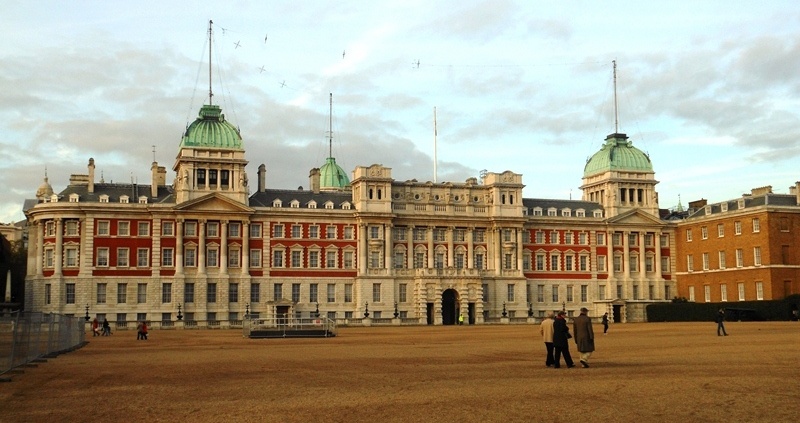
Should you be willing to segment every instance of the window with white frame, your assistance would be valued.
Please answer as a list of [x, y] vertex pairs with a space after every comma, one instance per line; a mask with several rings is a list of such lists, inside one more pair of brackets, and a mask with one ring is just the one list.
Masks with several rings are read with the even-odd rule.
[[540, 271], [544, 271], [545, 269], [545, 254], [541, 253], [537, 253], [535, 257], [535, 270]]
[[97, 304], [105, 304], [106, 302], [106, 298], [107, 284], [105, 283], [98, 283], [96, 289]]
[[721, 250], [720, 250], [718, 255], [719, 257], [719, 269], [725, 269], [726, 267], [726, 258], [725, 251]]
[[310, 225], [308, 229], [308, 233], [309, 233], [308, 237], [314, 239], [318, 239], [320, 236], [320, 229], [319, 225]]
[[709, 253], [705, 252], [703, 253], [702, 254], [702, 269], [707, 271], [708, 269], [709, 271]]
[[129, 265], [129, 249], [127, 248], [118, 248], [117, 251], [117, 255], [116, 266], [119, 267], [128, 267]]
[[146, 237], [150, 235], [150, 222], [138, 222], [137, 227], [137, 236], [144, 237]]
[[379, 283], [373, 283], [372, 297], [372, 301], [378, 303], [376, 302], [381, 302], [381, 284]]
[[550, 237], [550, 244], [558, 244], [559, 242], [559, 233], [556, 231], [551, 231], [550, 234], [549, 239]]
[[290, 267], [294, 268], [298, 268], [302, 267], [302, 251], [298, 250], [292, 250], [290, 254], [291, 259], [290, 263]]
[[249, 263], [250, 267], [256, 268], [261, 267], [261, 263], [262, 251], [261, 249], [251, 249], [250, 252], [249, 259]]
[[757, 246], [753, 248], [754, 254], [754, 265], [757, 266], [761, 266], [762, 263], [761, 258], [761, 247]]
[[690, 255], [687, 255], [687, 271], [689, 272], [693, 272], [693, 257], [690, 253]]
[[65, 222], [66, 236], [77, 236], [78, 234], [78, 221], [74, 220], [69, 220]]
[[97, 224], [97, 235], [100, 236], [108, 236], [110, 233], [109, 229], [110, 225], [110, 221], [98, 221]]
[[718, 233], [718, 237], [724, 237], [724, 225], [720, 223], [720, 224], [717, 225]]
[[205, 266], [209, 268], [214, 268], [219, 266], [219, 253], [218, 246], [215, 245], [206, 247], [206, 261]]
[[757, 280], [756, 285], [756, 299], [759, 300], [764, 300], [764, 287], [763, 282]]
[[704, 301], [706, 302], [710, 302], [711, 300], [711, 289], [710, 285], [704, 285]]
[[551, 294], [552, 302], [557, 302], [559, 301], [559, 297], [558, 286], [556, 285], [552, 285], [552, 292]]
[[170, 221], [162, 221], [162, 236], [170, 236], [168, 237], [174, 236], [174, 222]]
[[737, 283], [739, 301], [745, 301], [745, 286], [743, 282]]
[[736, 267], [739, 268], [743, 267], [743, 249], [736, 249]]
[[65, 286], [65, 300], [66, 304], [75, 304], [76, 300], [76, 298], [75, 283], [66, 283]]
[[145, 248], [138, 248], [137, 251], [137, 267], [143, 268], [144, 267], [149, 267], [149, 249]]
[[117, 283], [117, 303], [120, 304], [125, 304], [127, 301], [127, 283]]
[[515, 284], [508, 284], [507, 287], [507, 301], [510, 302], [514, 302], [515, 300]]
[[345, 251], [343, 256], [343, 260], [344, 268], [346, 269], [350, 269], [354, 268], [355, 263], [354, 262], [354, 253], [351, 251]]
[[597, 258], [597, 271], [602, 273], [606, 272], [606, 256], [602, 255], [598, 255]]
[[241, 249], [237, 246], [231, 246], [228, 250], [228, 268], [238, 268], [242, 265], [240, 263], [241, 255]]
[[689, 301], [693, 302], [696, 301], [695, 296], [695, 287], [693, 286], [689, 286]]
[[740, 221], [735, 221], [734, 224], [734, 231], [735, 235], [741, 235], [742, 231], [742, 226]]
[[259, 223], [251, 223], [249, 227], [249, 237], [253, 239], [256, 239], [261, 238], [261, 233], [262, 225]]
[[320, 266], [320, 252], [315, 250], [313, 250], [308, 252], [308, 267], [311, 268], [319, 268]]
[[187, 267], [196, 267], [197, 265], [196, 248], [186, 248], [184, 252], [184, 266]]
[[137, 303], [142, 304], [147, 302], [147, 284], [145, 283], [138, 283], [137, 286]]
[[285, 252], [282, 250], [275, 250], [274, 252], [273, 250], [272, 265], [271, 267], [277, 268], [281, 268], [284, 267], [284, 256]]
[[687, 242], [691, 242], [692, 240], [692, 229], [686, 229], [686, 240]]
[[553, 271], [558, 271], [560, 270], [559, 261], [559, 255], [557, 254], [552, 254], [550, 257], [550, 270]]
[[760, 219], [758, 218], [753, 218], [752, 223], [753, 233], [757, 233], [760, 232]]
[[726, 302], [728, 301], [727, 292], [727, 284], [724, 284], [724, 283], [720, 285], [720, 297], [722, 302]]
[[165, 267], [173, 267], [174, 265], [174, 249], [172, 248], [162, 248], [162, 266]]
[[108, 267], [109, 265], [109, 249], [107, 248], [97, 248], [96, 266], [101, 267]]
[[117, 235], [120, 236], [129, 236], [130, 224], [130, 222], [126, 221], [119, 221], [117, 225]]
[[302, 234], [301, 236], [302, 230], [301, 225], [292, 225], [291, 228], [291, 237], [294, 238], [301, 238]]
[[332, 284], [327, 284], [327, 302], [329, 303], [333, 303], [336, 301], [335, 296], [335, 284], [330, 283]]
[[219, 223], [217, 222], [207, 222], [206, 225], [206, 236], [209, 238], [218, 238], [219, 236]]
[[184, 236], [191, 237], [195, 237], [197, 233], [197, 222], [191, 221], [189, 222], [185, 222], [184, 225]]
[[284, 225], [280, 224], [275, 224], [273, 227], [273, 238], [283, 238], [284, 236]]
[[337, 266], [337, 252], [335, 251], [326, 251], [326, 268], [336, 268]]
[[330, 224], [326, 226], [326, 239], [336, 239], [336, 226], [331, 224]]

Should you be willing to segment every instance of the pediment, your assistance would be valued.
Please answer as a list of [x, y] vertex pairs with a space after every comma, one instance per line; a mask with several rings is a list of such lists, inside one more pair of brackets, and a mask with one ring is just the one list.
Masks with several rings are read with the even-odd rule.
[[664, 222], [655, 216], [639, 210], [631, 210], [608, 219], [608, 224], [621, 225], [664, 225]]
[[223, 195], [216, 193], [212, 193], [196, 199], [190, 200], [176, 206], [176, 210], [198, 212], [240, 212], [251, 213], [255, 210], [248, 206], [233, 200]]

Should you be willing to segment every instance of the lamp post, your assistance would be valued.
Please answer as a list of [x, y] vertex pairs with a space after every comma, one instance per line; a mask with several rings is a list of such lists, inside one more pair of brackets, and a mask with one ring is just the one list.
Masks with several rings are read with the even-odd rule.
[[565, 302], [562, 302], [562, 311], [566, 311], [565, 306]]
[[248, 319], [249, 317], [249, 303], [246, 303], [245, 319]]
[[398, 310], [398, 305], [396, 301], [394, 303], [394, 314], [393, 314], [395, 319], [398, 318], [399, 315]]
[[366, 301], [365, 306], [364, 318], [368, 318], [369, 317], [368, 302], [367, 303]]
[[505, 302], [503, 303], [502, 316], [503, 318], [507, 317], [506, 303]]
[[89, 312], [89, 305], [87, 304], [85, 308], [85, 320], [87, 323], [90, 319]]
[[181, 305], [179, 302], [177, 309], [178, 307], [178, 311], [177, 318], [179, 321], [182, 320], [183, 316], [181, 312]]
[[319, 312], [319, 304], [317, 301], [316, 305], [315, 316], [317, 318], [319, 318], [320, 313]]
[[533, 317], [532, 303], [530, 302], [529, 301], [528, 316], [529, 317]]

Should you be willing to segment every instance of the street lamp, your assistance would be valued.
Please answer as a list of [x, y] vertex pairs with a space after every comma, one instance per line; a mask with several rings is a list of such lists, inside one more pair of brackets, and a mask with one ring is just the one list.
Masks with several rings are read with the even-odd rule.
[[562, 311], [566, 311], [565, 306], [565, 302], [562, 302]]
[[246, 306], [245, 319], [248, 319], [249, 317], [249, 303], [246, 303]]
[[503, 303], [502, 316], [503, 318], [507, 317], [506, 303], [505, 302]]
[[530, 302], [529, 301], [528, 317], [533, 317], [532, 303]]
[[89, 312], [89, 305], [87, 304], [85, 308], [85, 320], [87, 323], [90, 319]]
[[179, 321], [182, 320], [183, 316], [181, 312], [181, 305], [179, 302], [177, 309], [178, 307], [178, 311], [177, 318]]
[[364, 318], [368, 318], [369, 317], [368, 302], [367, 303], [366, 301], [365, 306]]
[[319, 304], [317, 301], [316, 305], [315, 316], [317, 318], [319, 318], [320, 313], [319, 312]]
[[393, 314], [395, 319], [398, 318], [399, 315], [398, 310], [398, 305], [396, 301], [394, 303], [394, 314]]

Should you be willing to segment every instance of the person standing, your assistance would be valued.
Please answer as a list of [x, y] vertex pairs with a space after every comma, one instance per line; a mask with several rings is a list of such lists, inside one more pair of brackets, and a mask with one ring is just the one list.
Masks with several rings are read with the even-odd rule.
[[92, 322], [92, 326], [93, 336], [98, 336], [100, 335], [98, 325], [98, 321], [96, 317], [95, 317]]
[[562, 310], [558, 312], [553, 324], [553, 341], [555, 354], [554, 359], [554, 368], [560, 368], [560, 360], [563, 353], [564, 360], [568, 368], [575, 367], [569, 351], [568, 339], [572, 337], [569, 332], [569, 328], [565, 320], [566, 312]]
[[463, 325], [464, 320], [463, 313], [460, 313], [458, 319], [458, 323], [459, 325]]
[[580, 353], [580, 363], [585, 368], [589, 367], [588, 361], [594, 349], [594, 337], [591, 319], [588, 316], [588, 309], [583, 306], [580, 310], [580, 315], [573, 320], [573, 326], [574, 338], [577, 348]]
[[142, 329], [143, 323], [142, 321], [138, 321], [137, 324], [137, 340], [142, 340], [143, 338], [143, 334]]
[[603, 333], [604, 335], [607, 334], [608, 329], [609, 325], [608, 313], [606, 311], [602, 317], [602, 324], [604, 329]]
[[102, 335], [105, 336], [109, 336], [111, 333], [110, 329], [110, 325], [106, 317], [104, 320], [102, 324], [102, 330], [103, 328]]
[[142, 338], [143, 340], [147, 340], [148, 338], [148, 327], [145, 321], [142, 321]]
[[725, 313], [725, 309], [723, 308], [718, 311], [716, 319], [717, 325], [717, 332], [718, 336], [728, 336], [724, 326]]
[[542, 321], [540, 325], [540, 332], [545, 345], [547, 354], [545, 363], [547, 367], [551, 367], [555, 364], [554, 355], [554, 345], [553, 343], [554, 327], [553, 313], [547, 313], [546, 317]]

